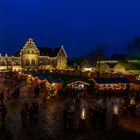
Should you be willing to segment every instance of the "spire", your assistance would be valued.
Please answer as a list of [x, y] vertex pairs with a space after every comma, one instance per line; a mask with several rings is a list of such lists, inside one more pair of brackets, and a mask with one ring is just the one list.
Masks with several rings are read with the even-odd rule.
[[64, 45], [62, 43], [61, 48], [64, 48]]
[[32, 41], [34, 40], [30, 37], [28, 41], [30, 43], [34, 42]]

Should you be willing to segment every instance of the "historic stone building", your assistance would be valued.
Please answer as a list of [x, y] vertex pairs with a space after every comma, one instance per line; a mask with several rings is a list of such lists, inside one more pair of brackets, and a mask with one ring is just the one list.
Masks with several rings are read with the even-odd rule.
[[20, 51], [20, 53], [16, 56], [7, 56], [9, 55], [2, 56], [0, 53], [0, 70], [13, 70], [17, 71], [28, 70], [41, 70], [39, 69], [46, 70], [56, 69], [59, 70], [64, 70], [67, 66], [67, 55], [64, 49], [63, 44], [61, 47], [57, 48], [49, 48], [37, 47], [35, 43], [34, 43], [32, 38], [29, 38], [29, 39]]
[[100, 64], [99, 61], [97, 63], [95, 67], [96, 71], [100, 71], [100, 73], [115, 73], [130, 74], [140, 74], [140, 61], [138, 60], [128, 60], [124, 61], [110, 60], [106, 60], [104, 61], [100, 61]]

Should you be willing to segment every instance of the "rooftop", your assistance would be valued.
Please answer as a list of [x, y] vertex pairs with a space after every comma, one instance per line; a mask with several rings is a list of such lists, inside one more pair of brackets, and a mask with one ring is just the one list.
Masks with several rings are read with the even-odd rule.
[[131, 81], [129, 79], [121, 77], [117, 77], [115, 78], [95, 78], [93, 79], [95, 83], [102, 84], [110, 84], [115, 83], [113, 84], [126, 83], [131, 83]]

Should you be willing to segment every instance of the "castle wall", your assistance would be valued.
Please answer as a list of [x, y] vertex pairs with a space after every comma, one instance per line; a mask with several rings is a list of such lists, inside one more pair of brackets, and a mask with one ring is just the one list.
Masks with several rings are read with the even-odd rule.
[[21, 62], [23, 67], [26, 66], [38, 66], [39, 64], [39, 56], [36, 54], [22, 54], [21, 57]]
[[[7, 55], [3, 56], [0, 55], [0, 70], [4, 70], [8, 69], [13, 70], [21, 70], [28, 69], [32, 70], [43, 69], [53, 69], [53, 68], [62, 70], [66, 68], [67, 66], [67, 57], [64, 51], [64, 48], [62, 47], [61, 46], [60, 50], [57, 55], [52, 57], [52, 54], [50, 58], [50, 56], [40, 56], [40, 52], [33, 41], [32, 38], [29, 38], [29, 39], [21, 50], [20, 53], [20, 57], [8, 56]], [[55, 53], [53, 54], [55, 55]]]

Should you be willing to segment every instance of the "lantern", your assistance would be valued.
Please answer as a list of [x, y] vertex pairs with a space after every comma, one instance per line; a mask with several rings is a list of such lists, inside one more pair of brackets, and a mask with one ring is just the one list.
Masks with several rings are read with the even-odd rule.
[[130, 105], [135, 105], [135, 101], [136, 100], [132, 99], [131, 98]]
[[114, 104], [113, 113], [113, 114], [118, 115], [119, 113], [119, 105], [118, 104]]
[[86, 108], [82, 108], [81, 111], [80, 118], [83, 120], [87, 119], [86, 118]]

